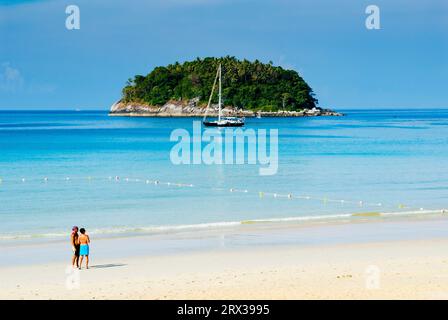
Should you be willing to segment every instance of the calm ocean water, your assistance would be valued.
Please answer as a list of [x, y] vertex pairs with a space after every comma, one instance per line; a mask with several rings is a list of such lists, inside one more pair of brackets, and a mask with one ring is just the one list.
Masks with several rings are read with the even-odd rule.
[[[361, 111], [349, 110], [344, 117], [326, 117], [281, 119], [277, 118], [247, 119], [247, 128], [279, 129], [279, 161], [278, 174], [271, 176], [260, 176], [256, 165], [173, 165], [169, 156], [171, 148], [175, 143], [169, 140], [171, 131], [180, 127], [192, 131], [192, 119], [144, 118], [126, 118], [108, 117], [106, 112], [36, 112], [0, 111], [0, 239], [65, 236], [73, 224], [84, 226], [92, 233], [145, 232], [166, 230], [200, 224], [204, 227], [217, 223], [264, 219], [302, 218], [307, 219], [356, 213], [375, 212], [406, 212], [421, 208], [425, 210], [437, 210], [448, 207], [448, 110], [417, 110]], [[180, 187], [173, 185], [145, 183], [146, 179], [164, 182], [191, 184], [194, 187]], [[287, 199], [287, 194], [304, 198]]]

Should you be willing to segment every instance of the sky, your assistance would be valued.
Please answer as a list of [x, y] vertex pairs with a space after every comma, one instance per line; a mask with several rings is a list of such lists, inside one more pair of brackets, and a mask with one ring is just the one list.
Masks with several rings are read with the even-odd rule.
[[[107, 109], [120, 98], [122, 89], [128, 79], [137, 74], [147, 75], [155, 66], [190, 60], [200, 57], [228, 55], [251, 60], [258, 60], [298, 71], [313, 89], [319, 101], [319, 106], [337, 109], [354, 108], [448, 108], [448, 0], [338, 0], [73, 0], [32, 0], [26, 1], [0, 0], [0, 109], [79, 109], [84, 110]], [[380, 30], [370, 30], [365, 27], [366, 7], [373, 4], [380, 8]], [[66, 29], [66, 6], [76, 4], [80, 10], [80, 30]]]

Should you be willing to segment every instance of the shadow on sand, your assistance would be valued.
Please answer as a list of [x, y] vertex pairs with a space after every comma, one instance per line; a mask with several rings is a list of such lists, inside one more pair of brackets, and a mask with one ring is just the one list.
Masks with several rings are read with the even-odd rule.
[[119, 267], [126, 266], [126, 264], [103, 264], [101, 265], [96, 265], [90, 266], [90, 268], [95, 269], [108, 268]]

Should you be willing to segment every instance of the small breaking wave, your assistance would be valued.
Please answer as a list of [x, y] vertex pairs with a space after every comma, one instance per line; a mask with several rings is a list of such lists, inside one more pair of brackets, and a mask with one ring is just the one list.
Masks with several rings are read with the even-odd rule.
[[[90, 229], [90, 234], [102, 236], [110, 236], [148, 234], [162, 234], [186, 231], [222, 229], [254, 224], [271, 223], [302, 222], [328, 221], [329, 222], [341, 220], [355, 220], [361, 218], [367, 219], [377, 217], [385, 217], [422, 215], [431, 215], [448, 213], [446, 210], [413, 210], [409, 211], [375, 212], [365, 212], [330, 215], [301, 216], [277, 218], [255, 219], [251, 219], [238, 221], [216, 222], [179, 225], [169, 225], [141, 227], [114, 227], [99, 229]], [[51, 233], [31, 234], [6, 234], [0, 235], [0, 241], [13, 240], [27, 240], [44, 238], [51, 239], [57, 239], [69, 236], [69, 232], [55, 232]]]

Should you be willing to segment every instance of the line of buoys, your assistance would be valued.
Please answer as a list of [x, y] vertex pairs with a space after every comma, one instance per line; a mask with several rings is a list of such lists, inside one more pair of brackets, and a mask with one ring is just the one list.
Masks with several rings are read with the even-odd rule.
[[[267, 196], [271, 196], [274, 198], [299, 199], [304, 200], [316, 200], [320, 201], [325, 205], [331, 202], [335, 203], [348, 204], [356, 205], [360, 207], [366, 207], [370, 206], [377, 207], [385, 207], [384, 203], [380, 202], [374, 203], [361, 201], [354, 201], [342, 199], [332, 199], [325, 197], [322, 198], [318, 197], [296, 195], [290, 194], [292, 193], [287, 194], [271, 193], [260, 191], [257, 192], [259, 198], [264, 198]], [[425, 211], [423, 207], [415, 208], [405, 205], [401, 204], [397, 206], [399, 209], [416, 210]], [[438, 210], [430, 210], [433, 211], [439, 211], [442, 213], [447, 213], [448, 211], [445, 209]], [[232, 192], [242, 191], [234, 188], [230, 188], [229, 191]], [[215, 190], [225, 190], [218, 188], [212, 188]], [[246, 188], [243, 192], [250, 193]], [[372, 212], [367, 213], [371, 216], [374, 215]], [[392, 205], [389, 207], [393, 207]]]
[[[292, 193], [273, 193], [261, 191], [257, 191], [256, 193], [261, 200], [269, 196], [277, 199], [282, 198], [290, 200], [298, 199], [299, 200], [314, 200], [319, 201], [326, 205], [331, 202], [335, 203], [354, 205], [361, 207], [382, 207], [386, 206], [382, 202], [374, 203], [361, 201], [363, 200], [356, 201], [344, 199], [333, 199], [326, 197], [315, 197], [308, 195], [295, 195]], [[91, 176], [87, 176], [86, 178], [81, 178], [90, 181], [97, 181], [106, 180], [119, 182], [123, 180], [127, 182], [142, 182], [146, 184], [161, 185], [181, 187], [195, 187], [195, 185], [186, 183], [162, 182], [164, 181], [136, 178], [132, 178], [126, 177], [122, 179], [120, 176], [110, 176], [106, 179], [102, 178], [95, 178]], [[200, 188], [205, 188], [218, 191], [226, 191], [232, 193], [243, 193], [248, 194], [252, 193], [248, 189], [230, 188], [218, 188], [214, 187], [210, 188], [198, 186]], [[425, 209], [421, 207], [417, 208], [413, 208], [402, 203], [397, 204], [398, 209], [417, 210], [424, 211]], [[49, 179], [47, 176], [42, 179], [46, 183], [52, 181], [61, 181], [61, 179]], [[73, 178], [66, 176], [62, 181], [72, 181], [79, 180], [79, 178]], [[35, 180], [37, 179], [28, 179], [23, 177], [19, 180], [23, 183]], [[0, 177], [0, 184], [8, 182]], [[447, 213], [447, 209], [441, 209], [440, 213]], [[370, 215], [373, 213], [369, 212], [367, 213]], [[392, 204], [390, 207], [394, 207]]]
[[[369, 203], [362, 201], [355, 201], [336, 199], [331, 199], [327, 197], [313, 197], [306, 195], [307, 196], [298, 195], [294, 195], [291, 193], [286, 194], [272, 193], [257, 191], [260, 198], [267, 196], [271, 196], [274, 198], [301, 199], [299, 200], [316, 200], [326, 204], [331, 202], [336, 203], [347, 204], [351, 204], [359, 206], [374, 206], [379, 207], [384, 205], [381, 203]], [[238, 189], [231, 188], [229, 191], [234, 192]], [[245, 190], [246, 194], [249, 191]]]

